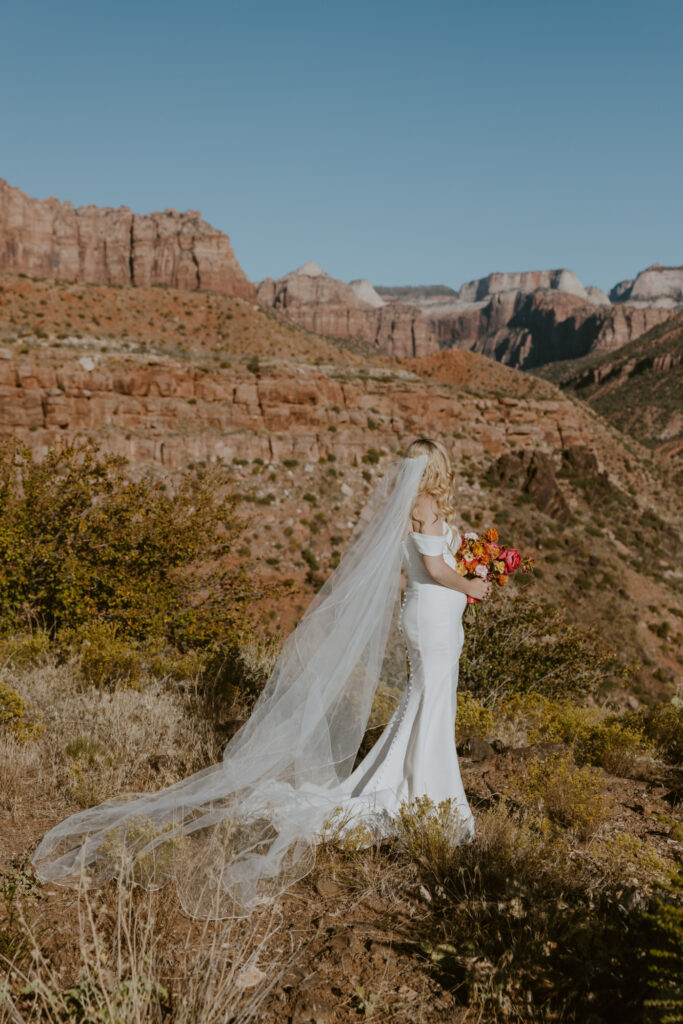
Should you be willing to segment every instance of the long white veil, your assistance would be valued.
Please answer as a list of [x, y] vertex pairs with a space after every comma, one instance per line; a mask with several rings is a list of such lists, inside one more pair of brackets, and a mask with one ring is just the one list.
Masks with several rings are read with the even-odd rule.
[[196, 918], [244, 917], [308, 873], [314, 865], [316, 838], [337, 807], [344, 806], [341, 782], [350, 775], [366, 728], [399, 596], [402, 540], [427, 459], [424, 455], [394, 461], [387, 469], [353, 530], [346, 554], [309, 605], [296, 628], [286, 640], [272, 672], [248, 719], [226, 745], [222, 761], [156, 793], [123, 795], [70, 816], [45, 834], [32, 859], [40, 880], [76, 886], [98, 886], [115, 875], [153, 889], [174, 878], [184, 910]]

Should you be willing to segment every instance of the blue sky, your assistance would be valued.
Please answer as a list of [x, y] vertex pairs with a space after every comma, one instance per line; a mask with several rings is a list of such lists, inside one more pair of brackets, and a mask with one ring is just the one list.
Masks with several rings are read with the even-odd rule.
[[585, 283], [607, 288], [652, 263], [683, 264], [683, 76], [680, 54], [683, 6], [676, 0], [575, 3], [366, 0], [267, 0], [94, 2], [5, 0], [0, 37], [0, 176], [32, 195], [150, 211], [169, 207], [199, 209], [208, 221], [230, 234], [238, 258], [251, 280], [280, 275], [310, 259], [343, 280], [367, 276], [374, 284], [459, 284], [490, 272], [570, 266]]

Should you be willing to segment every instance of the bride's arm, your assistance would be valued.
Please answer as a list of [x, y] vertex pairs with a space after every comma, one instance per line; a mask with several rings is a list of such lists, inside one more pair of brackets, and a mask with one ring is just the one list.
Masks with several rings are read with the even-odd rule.
[[[426, 570], [435, 582], [480, 600], [488, 595], [490, 584], [486, 580], [470, 579], [460, 575], [446, 563], [442, 554], [432, 555], [421, 553]], [[428, 495], [420, 495], [415, 504], [412, 523], [414, 531], [423, 535], [439, 537], [443, 536], [443, 518], [439, 516], [434, 499]]]
[[442, 555], [435, 556], [422, 554], [422, 559], [429, 574], [435, 582], [461, 592], [467, 595], [481, 599], [487, 592], [488, 585], [485, 581], [468, 578], [460, 575], [445, 562]]

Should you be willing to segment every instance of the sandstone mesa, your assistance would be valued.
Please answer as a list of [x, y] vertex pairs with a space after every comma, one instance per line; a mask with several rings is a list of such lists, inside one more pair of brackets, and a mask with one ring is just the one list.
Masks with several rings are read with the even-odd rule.
[[74, 206], [71, 202], [61, 202], [54, 198], [39, 200], [26, 195], [0, 178], [0, 270], [50, 279], [118, 285], [163, 285], [182, 289], [213, 291], [250, 299], [254, 297], [254, 289], [237, 262], [228, 236], [202, 220], [198, 211], [179, 212], [172, 209], [140, 216], [125, 207]]

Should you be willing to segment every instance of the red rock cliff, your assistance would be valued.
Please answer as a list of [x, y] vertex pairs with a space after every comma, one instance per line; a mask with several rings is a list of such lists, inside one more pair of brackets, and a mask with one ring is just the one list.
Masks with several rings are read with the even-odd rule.
[[166, 285], [182, 289], [212, 291], [252, 299], [255, 292], [236, 259], [228, 236], [205, 222], [197, 211], [180, 212], [170, 209], [145, 215], [136, 214], [125, 207], [74, 206], [71, 202], [61, 202], [54, 198], [35, 200], [0, 178], [0, 270], [45, 278], [119, 285]]

